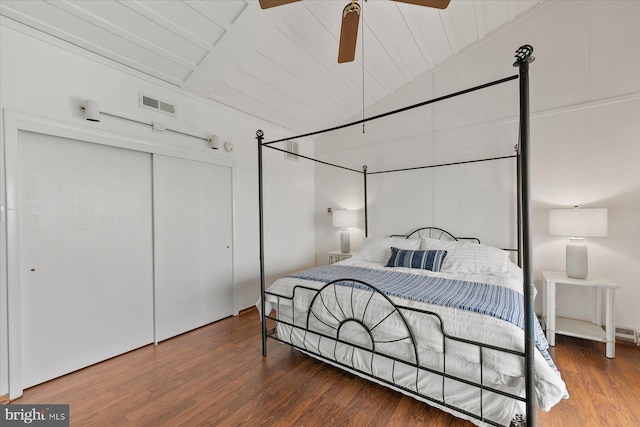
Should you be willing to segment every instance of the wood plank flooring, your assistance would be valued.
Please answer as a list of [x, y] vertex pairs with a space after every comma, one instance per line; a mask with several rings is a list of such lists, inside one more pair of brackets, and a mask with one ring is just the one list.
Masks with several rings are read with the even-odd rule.
[[[23, 397], [12, 403], [70, 404], [71, 426], [303, 426], [473, 426], [469, 422], [460, 420], [415, 400], [326, 365], [274, 341], [269, 341], [269, 355], [262, 358], [258, 313], [253, 309], [239, 316], [228, 318], [156, 345], [150, 345], [26, 390]], [[561, 402], [548, 413], [538, 412], [538, 426], [565, 427], [640, 426], [640, 347], [619, 342], [615, 359], [611, 360], [604, 357], [604, 344], [560, 336], [551, 352], [569, 387], [571, 398]]]

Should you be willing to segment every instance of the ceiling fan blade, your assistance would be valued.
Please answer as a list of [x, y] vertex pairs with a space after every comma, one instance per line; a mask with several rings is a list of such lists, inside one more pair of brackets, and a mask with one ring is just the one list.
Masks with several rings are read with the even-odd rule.
[[355, 57], [358, 29], [361, 9], [359, 4], [355, 2], [352, 2], [343, 9], [341, 31], [339, 44], [338, 63], [352, 62]]
[[451, 0], [393, 0], [395, 1], [422, 6], [435, 8], [440, 9], [445, 9], [449, 4]]
[[260, 6], [263, 9], [265, 9], [283, 5], [290, 3], [296, 2], [301, 0], [259, 0]]

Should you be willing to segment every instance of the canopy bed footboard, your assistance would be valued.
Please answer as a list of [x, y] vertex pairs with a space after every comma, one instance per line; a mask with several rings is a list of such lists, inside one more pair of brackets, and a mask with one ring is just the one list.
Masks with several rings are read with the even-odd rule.
[[[301, 285], [292, 286], [290, 294], [266, 291], [267, 307], [265, 318], [275, 322], [275, 326], [267, 330], [268, 337], [289, 345], [311, 356], [367, 379], [396, 390], [463, 418], [475, 420], [480, 424], [497, 426], [518, 425], [524, 420], [524, 399], [522, 384], [513, 384], [513, 378], [507, 378], [495, 370], [496, 351], [520, 359], [519, 366], [524, 367], [525, 352], [500, 347], [447, 333], [447, 326], [439, 313], [398, 304], [376, 287], [361, 280], [344, 278], [331, 281], [318, 288]], [[429, 330], [430, 338], [424, 339], [424, 330]], [[415, 328], [420, 328], [423, 332], [413, 333]]]

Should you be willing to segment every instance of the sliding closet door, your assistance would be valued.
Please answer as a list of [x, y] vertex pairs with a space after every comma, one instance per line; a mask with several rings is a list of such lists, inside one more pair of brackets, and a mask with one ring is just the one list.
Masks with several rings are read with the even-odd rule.
[[21, 132], [19, 142], [19, 214], [20, 278], [22, 313], [22, 340], [23, 384], [25, 388], [153, 342], [153, 300], [151, 158], [149, 154], [37, 133]]
[[231, 315], [233, 311], [232, 261], [232, 223], [231, 168], [213, 164], [158, 155], [154, 155], [153, 167], [154, 207], [155, 339], [160, 341]]

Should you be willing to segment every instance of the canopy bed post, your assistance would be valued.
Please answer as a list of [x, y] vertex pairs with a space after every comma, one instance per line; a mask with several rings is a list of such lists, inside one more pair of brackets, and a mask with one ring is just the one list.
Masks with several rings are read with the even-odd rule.
[[530, 181], [529, 122], [529, 64], [536, 59], [532, 56], [533, 48], [529, 45], [523, 45], [516, 52], [516, 61], [513, 65], [519, 68], [519, 87], [520, 109], [519, 128], [520, 140], [518, 147], [520, 153], [519, 158], [521, 205], [520, 219], [522, 234], [522, 248], [521, 257], [522, 261], [525, 320], [525, 349], [526, 373], [525, 378], [526, 398], [526, 422], [528, 426], [536, 426], [535, 372], [534, 359], [535, 344], [534, 325], [534, 316], [531, 266], [532, 268], [531, 255], [530, 222], [531, 211], [530, 202]]
[[264, 235], [263, 212], [263, 175], [262, 154], [264, 134], [263, 130], [256, 130], [256, 137], [258, 144], [258, 171], [259, 213], [259, 251], [260, 273], [261, 305], [261, 309], [262, 345], [262, 352], [263, 356], [267, 356], [267, 337], [265, 311], [265, 288], [264, 265]]
[[367, 165], [363, 165], [363, 176], [364, 206], [364, 225], [365, 237], [368, 237], [368, 210], [367, 187]]
[[516, 154], [516, 187], [517, 191], [516, 198], [516, 205], [517, 210], [516, 214], [517, 222], [516, 220], [517, 230], [517, 257], [516, 261], [518, 266], [522, 268], [522, 225], [521, 221], [522, 217], [521, 210], [522, 212], [522, 187], [521, 180], [520, 161], [519, 146], [517, 143], [514, 147]]

